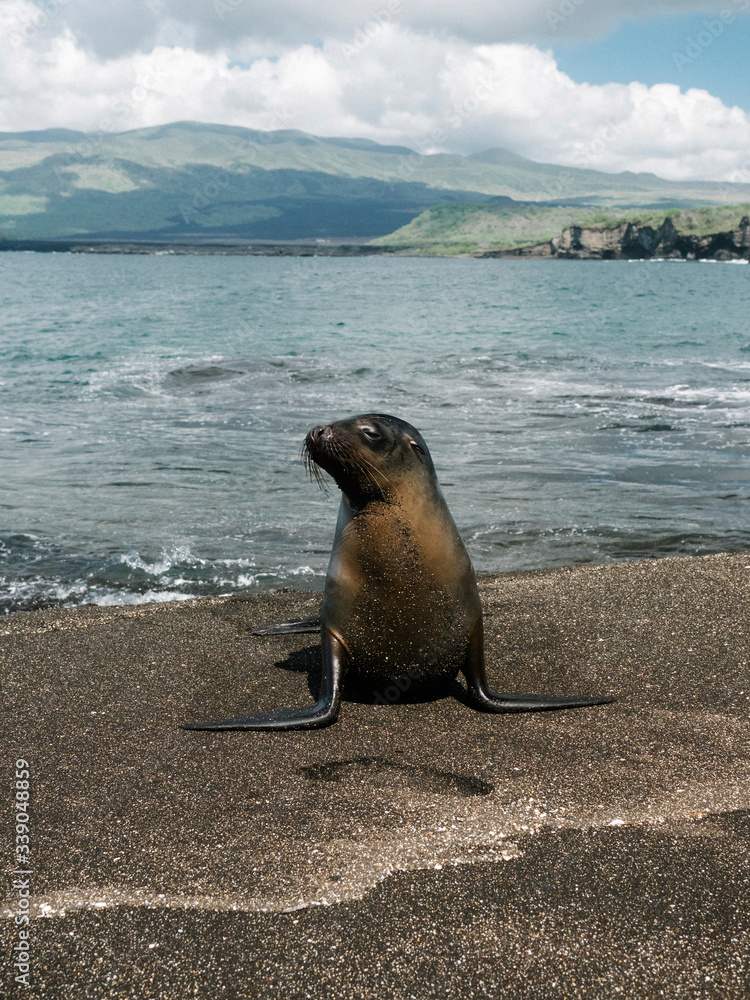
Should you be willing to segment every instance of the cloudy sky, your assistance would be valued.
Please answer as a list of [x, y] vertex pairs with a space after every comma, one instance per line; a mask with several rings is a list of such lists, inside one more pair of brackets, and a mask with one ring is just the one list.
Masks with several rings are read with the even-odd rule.
[[607, 170], [649, 170], [668, 178], [750, 182], [750, 0], [277, 0], [0, 0], [0, 36], [4, 41], [0, 72], [0, 132], [62, 127], [91, 131], [119, 131], [187, 119], [267, 129], [295, 128], [321, 135], [353, 136], [406, 145], [423, 152], [471, 152], [501, 146], [537, 160]]

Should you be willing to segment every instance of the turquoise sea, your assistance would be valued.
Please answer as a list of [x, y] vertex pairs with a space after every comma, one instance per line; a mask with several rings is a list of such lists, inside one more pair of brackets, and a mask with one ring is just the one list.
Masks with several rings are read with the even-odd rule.
[[321, 588], [336, 516], [337, 489], [327, 495], [307, 479], [298, 455], [309, 427], [357, 412], [378, 411], [400, 415], [420, 428], [433, 454], [443, 489], [478, 571], [494, 571], [750, 549], [750, 267], [723, 263], [541, 261], [397, 258], [255, 257], [1, 253], [0, 258], [0, 607], [6, 611], [82, 603], [114, 604], [293, 587]]

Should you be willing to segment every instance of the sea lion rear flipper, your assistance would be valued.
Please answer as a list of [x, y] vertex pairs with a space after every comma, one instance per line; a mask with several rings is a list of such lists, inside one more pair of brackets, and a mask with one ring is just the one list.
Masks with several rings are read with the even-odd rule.
[[463, 670], [469, 693], [477, 705], [487, 711], [499, 713], [521, 712], [579, 708], [612, 703], [617, 699], [613, 697], [593, 696], [554, 696], [507, 693], [497, 693], [491, 690], [487, 682], [484, 659], [482, 621], [472, 631], [468, 652]]
[[489, 689], [479, 690], [470, 688], [470, 692], [480, 708], [493, 712], [500, 713], [523, 712], [578, 708], [607, 704], [617, 701], [615, 697], [561, 696], [543, 696], [509, 693], [496, 693]]
[[221, 720], [182, 724], [180, 728], [188, 730], [286, 730], [319, 728], [331, 724], [337, 720], [340, 707], [341, 690], [346, 670], [348, 655], [342, 643], [325, 630], [322, 637], [323, 655], [323, 677], [319, 699], [313, 706], [304, 708], [283, 708], [250, 716], [238, 716]]
[[258, 626], [251, 630], [251, 634], [256, 636], [289, 634], [312, 633], [320, 631], [320, 615], [315, 615], [310, 617], [301, 619], [269, 624]]

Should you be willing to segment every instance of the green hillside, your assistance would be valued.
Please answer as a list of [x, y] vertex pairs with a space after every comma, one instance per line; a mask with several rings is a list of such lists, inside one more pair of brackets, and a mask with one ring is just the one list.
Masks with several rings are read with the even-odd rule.
[[410, 243], [414, 235], [434, 247], [444, 241], [447, 225], [450, 246], [505, 240], [528, 242], [544, 239], [584, 213], [624, 213], [632, 208], [657, 210], [750, 200], [750, 185], [669, 182], [650, 174], [616, 174], [536, 163], [501, 149], [468, 156], [420, 155], [404, 147], [379, 145], [362, 139], [321, 138], [296, 131], [263, 132], [227, 126], [182, 122], [129, 132], [88, 134], [60, 129], [21, 133], [0, 133], [0, 237], [18, 239], [83, 238], [176, 239], [184, 241], [228, 238], [256, 240], [333, 239], [370, 239], [391, 233], [386, 242]]
[[467, 254], [490, 250], [502, 250], [537, 244], [554, 239], [569, 225], [609, 228], [625, 222], [658, 228], [668, 214], [679, 232], [699, 237], [736, 228], [741, 216], [750, 214], [750, 203], [702, 207], [683, 209], [667, 206], [657, 209], [635, 209], [624, 214], [604, 211], [599, 208], [584, 208], [505, 203], [468, 203], [457, 205], [440, 205], [425, 212], [397, 231], [372, 241], [375, 245], [392, 246], [426, 254]]

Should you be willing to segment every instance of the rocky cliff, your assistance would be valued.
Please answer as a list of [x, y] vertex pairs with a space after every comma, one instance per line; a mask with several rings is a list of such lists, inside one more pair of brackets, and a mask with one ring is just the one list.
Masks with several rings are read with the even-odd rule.
[[484, 257], [528, 257], [582, 259], [644, 259], [648, 258], [733, 260], [750, 259], [750, 217], [744, 216], [740, 221], [738, 227], [729, 231], [698, 236], [676, 228], [671, 218], [667, 217], [658, 228], [627, 221], [613, 227], [597, 227], [571, 226], [563, 230], [561, 236], [543, 243], [505, 250], [488, 251], [478, 255]]

